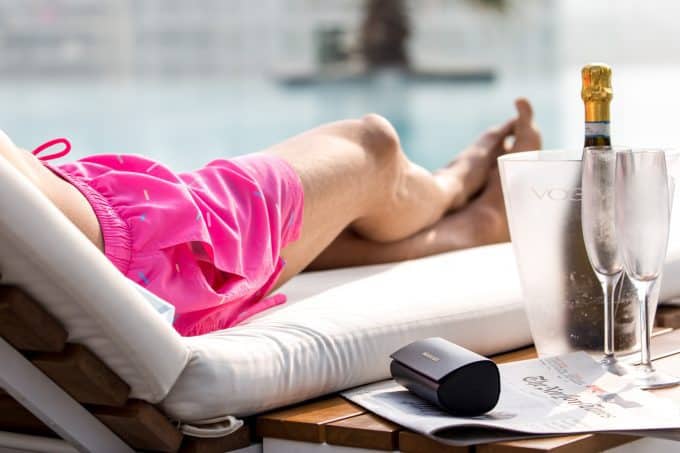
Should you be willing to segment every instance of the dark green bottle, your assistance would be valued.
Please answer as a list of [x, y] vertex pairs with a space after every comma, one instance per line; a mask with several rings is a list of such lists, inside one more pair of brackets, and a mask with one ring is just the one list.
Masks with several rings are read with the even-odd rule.
[[[601, 285], [591, 268], [586, 251], [581, 228], [580, 204], [570, 213], [565, 236], [566, 268], [570, 270], [569, 274], [565, 279], [565, 294], [567, 294], [567, 315], [570, 343], [573, 348], [591, 351], [602, 351], [604, 342], [604, 303]], [[581, 94], [585, 109], [585, 137], [584, 146], [611, 146], [610, 125], [610, 103], [612, 98], [611, 77], [612, 72], [609, 66], [602, 64], [589, 64], [582, 68], [582, 89]], [[629, 352], [636, 342], [636, 330], [634, 310], [636, 298], [635, 288], [625, 274], [621, 279], [617, 291], [618, 297], [615, 303], [614, 330], [614, 344], [616, 352]]]

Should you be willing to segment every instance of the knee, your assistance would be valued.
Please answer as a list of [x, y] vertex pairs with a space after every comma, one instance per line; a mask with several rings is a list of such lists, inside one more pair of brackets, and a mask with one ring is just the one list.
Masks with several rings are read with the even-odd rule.
[[405, 157], [401, 149], [399, 138], [397, 132], [389, 121], [380, 115], [374, 114], [367, 114], [358, 121], [359, 125], [358, 141], [374, 165], [375, 172], [374, 177], [382, 180], [385, 187], [388, 187], [396, 183], [399, 179], [400, 172], [403, 170]]
[[326, 131], [336, 137], [349, 142], [353, 145], [353, 151], [358, 153], [353, 154], [352, 170], [358, 174], [366, 193], [370, 194], [370, 200], [374, 201], [379, 199], [389, 204], [397, 192], [402, 173], [407, 166], [407, 160], [401, 148], [397, 132], [387, 119], [377, 114], [369, 114], [357, 119], [347, 120], [335, 123]]
[[390, 122], [382, 116], [377, 114], [372, 113], [364, 116], [359, 120], [359, 142], [366, 150], [379, 156], [389, 158], [399, 153], [400, 149], [399, 137], [396, 131]]

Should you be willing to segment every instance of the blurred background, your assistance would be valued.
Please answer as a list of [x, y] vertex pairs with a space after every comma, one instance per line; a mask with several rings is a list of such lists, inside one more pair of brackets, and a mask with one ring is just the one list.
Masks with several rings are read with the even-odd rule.
[[140, 153], [159, 159], [178, 171], [194, 168], [213, 158], [254, 152], [324, 122], [376, 112], [388, 118], [399, 131], [406, 152], [417, 162], [431, 169], [443, 165], [484, 129], [513, 115], [512, 99], [527, 95], [533, 102], [547, 148], [582, 146], [583, 116], [580, 95], [580, 65], [593, 61], [605, 61], [614, 68], [613, 136], [618, 144], [671, 146], [680, 144], [680, 128], [676, 126], [680, 73], [680, 3], [672, 1], [591, 0], [115, 0], [0, 0], [0, 125], [18, 145], [31, 149], [47, 139], [66, 135], [74, 144], [73, 158], [95, 153]]

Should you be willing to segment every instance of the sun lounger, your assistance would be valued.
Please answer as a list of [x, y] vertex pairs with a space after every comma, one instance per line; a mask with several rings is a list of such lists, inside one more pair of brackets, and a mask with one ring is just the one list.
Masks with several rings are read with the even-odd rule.
[[0, 440], [0, 446], [47, 451], [68, 451], [68, 445], [50, 438], [56, 434], [82, 450], [119, 452], [128, 449], [163, 451], [226, 451], [250, 442], [239, 418], [388, 377], [388, 354], [412, 340], [439, 335], [485, 355], [528, 345], [532, 341], [522, 308], [519, 284], [511, 248], [507, 244], [480, 248], [402, 263], [307, 274], [296, 278], [282, 290], [290, 297], [287, 304], [264, 313], [235, 328], [198, 337], [181, 338], [132, 285], [105, 259], [55, 207], [8, 164], [0, 159], [0, 388]]

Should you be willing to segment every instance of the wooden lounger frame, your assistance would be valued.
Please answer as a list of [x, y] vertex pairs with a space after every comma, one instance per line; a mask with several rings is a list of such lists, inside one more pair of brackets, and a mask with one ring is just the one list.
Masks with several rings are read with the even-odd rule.
[[184, 436], [170, 420], [152, 404], [129, 398], [130, 387], [85, 346], [67, 342], [68, 334], [62, 325], [20, 288], [0, 285], [0, 364], [3, 368], [0, 377], [0, 404], [0, 431], [51, 437], [62, 437], [80, 449], [103, 451], [143, 450], [147, 451], [204, 453], [223, 452], [245, 447], [251, 444], [250, 428], [246, 425], [228, 436], [212, 439], [202, 439]]
[[[130, 387], [85, 346], [67, 342], [68, 334], [61, 324], [20, 288], [0, 285], [0, 386], [0, 431], [65, 439], [79, 449], [118, 452], [135, 450], [196, 453], [226, 452], [249, 446], [255, 435], [247, 423], [235, 433], [220, 438], [204, 439], [184, 436], [170, 420], [152, 404], [129, 398]], [[325, 441], [355, 447], [356, 428], [345, 424], [357, 422], [365, 426], [372, 448], [393, 449], [398, 435], [399, 445], [406, 451], [421, 451], [430, 440], [399, 429], [394, 425], [381, 420], [340, 398], [319, 402], [328, 437]], [[293, 408], [265, 415], [257, 420], [258, 436], [287, 438], [318, 443], [322, 422], [303, 423]], [[680, 309], [661, 307], [657, 313], [657, 326], [680, 328]], [[385, 435], [375, 437], [375, 423]], [[306, 407], [304, 417], [309, 417], [310, 408]], [[412, 442], [415, 449], [406, 448]], [[295, 423], [289, 423], [292, 414]], [[336, 412], [342, 408], [340, 417]]]

